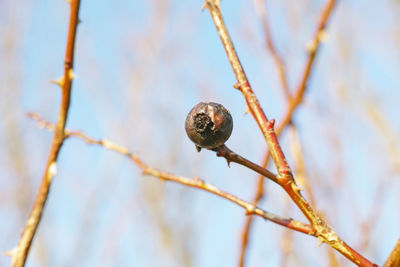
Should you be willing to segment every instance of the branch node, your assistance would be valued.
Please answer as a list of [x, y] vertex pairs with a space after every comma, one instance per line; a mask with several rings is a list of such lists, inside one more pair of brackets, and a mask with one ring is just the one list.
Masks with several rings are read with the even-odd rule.
[[242, 91], [245, 88], [250, 88], [250, 85], [248, 81], [244, 81], [240, 82], [240, 81], [236, 83], [233, 86], [234, 88]]
[[112, 148], [112, 144], [109, 139], [105, 138], [101, 141], [101, 142], [103, 146], [107, 149], [111, 149]]
[[11, 257], [12, 261], [13, 260], [15, 256], [18, 249], [18, 247], [15, 247], [10, 250], [3, 253], [5, 255]]
[[12, 266], [15, 266], [16, 261], [17, 263], [17, 258], [18, 246], [17, 246], [12, 249], [8, 251], [4, 252], [4, 255], [9, 256], [11, 259]]
[[207, 8], [211, 10], [215, 9], [215, 8], [220, 6], [220, 0], [206, 0], [202, 8], [202, 11], [206, 9]]
[[[279, 174], [277, 176], [277, 181], [280, 185], [284, 187], [288, 186], [288, 185], [292, 187], [292, 189], [296, 191], [296, 190], [293, 184], [295, 184], [294, 181], [293, 177], [289, 174], [281, 172], [279, 172]], [[300, 188], [297, 186], [296, 184], [297, 188]]]
[[246, 210], [245, 215], [250, 215], [255, 214], [255, 209], [257, 208], [253, 205], [250, 205], [246, 207]]

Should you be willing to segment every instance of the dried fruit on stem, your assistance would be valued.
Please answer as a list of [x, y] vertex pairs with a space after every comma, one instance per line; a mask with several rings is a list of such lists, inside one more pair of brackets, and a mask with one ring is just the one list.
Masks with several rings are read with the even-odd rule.
[[233, 126], [233, 120], [229, 111], [220, 104], [212, 102], [201, 102], [194, 107], [189, 113], [186, 119], [185, 125], [185, 129], [188, 136], [196, 145], [198, 149], [202, 148], [211, 149], [221, 146], [228, 140], [232, 132]]

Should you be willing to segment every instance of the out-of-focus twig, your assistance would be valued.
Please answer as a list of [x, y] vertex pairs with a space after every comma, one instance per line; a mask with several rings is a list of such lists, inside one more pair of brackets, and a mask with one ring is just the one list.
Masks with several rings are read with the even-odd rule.
[[[315, 202], [313, 193], [306, 177], [306, 169], [301, 145], [296, 125], [291, 124], [289, 130], [290, 134], [289, 137], [291, 149], [295, 164], [294, 168], [296, 176], [296, 180], [300, 186], [305, 188], [305, 190], [308, 194], [310, 200], [310, 204], [315, 208]], [[288, 265], [289, 259], [291, 254], [293, 254], [293, 231], [285, 231], [283, 235], [282, 241], [281, 262], [281, 266], [284, 267]], [[287, 210], [289, 208], [286, 202]], [[330, 248], [329, 251], [334, 252]]]
[[[288, 266], [289, 261], [292, 256], [295, 256], [296, 252], [293, 247], [293, 241], [294, 235], [293, 237], [294, 232], [292, 231], [284, 231], [281, 241], [281, 249], [280, 262], [279, 266], [284, 267]], [[292, 204], [289, 199], [285, 199], [284, 215], [285, 214], [289, 214], [290, 209], [291, 211]]]
[[311, 185], [309, 182], [307, 175], [306, 167], [304, 159], [303, 150], [298, 131], [297, 127], [292, 124], [289, 126], [290, 136], [290, 142], [293, 156], [296, 163], [295, 174], [296, 172], [296, 179], [300, 186], [304, 187], [305, 190], [309, 197], [311, 205], [314, 207], [316, 206], [315, 196]]
[[78, 14], [79, 14], [80, 0], [73, 0], [69, 2], [71, 9], [65, 59], [64, 74], [63, 78], [56, 82], [62, 87], [62, 96], [58, 119], [55, 129], [53, 140], [47, 162], [43, 178], [33, 207], [18, 245], [8, 253], [11, 257], [13, 266], [18, 267], [24, 266], [35, 234], [41, 219], [44, 207], [46, 203], [48, 196], [52, 180], [56, 173], [56, 165], [57, 159], [65, 138], [64, 131], [67, 119], [70, 103], [72, 80], [74, 76], [73, 71], [74, 51], [77, 27], [79, 21]]
[[[312, 207], [317, 207], [317, 205], [312, 185], [309, 181], [307, 174], [306, 165], [304, 160], [304, 156], [301, 142], [297, 127], [293, 124], [289, 124], [290, 136], [290, 140], [292, 151], [292, 153], [296, 163], [296, 168], [295, 172], [296, 174], [296, 178], [299, 183], [305, 190], [309, 197]], [[335, 254], [333, 250], [329, 249], [328, 253], [330, 261], [330, 266], [334, 267], [335, 266], [339, 266], [338, 261]], [[321, 216], [325, 218], [324, 214], [321, 213]]]
[[[206, 182], [199, 178], [192, 179], [180, 176], [155, 169], [148, 165], [128, 149], [122, 146], [116, 144], [107, 139], [103, 139], [101, 140], [90, 137], [84, 133], [79, 131], [75, 131], [65, 130], [65, 137], [75, 137], [80, 139], [89, 144], [98, 145], [110, 150], [117, 152], [127, 157], [139, 167], [140, 167], [143, 173], [154, 176], [166, 181], [170, 181], [182, 184], [191, 187], [197, 188], [212, 193], [228, 200], [242, 207], [246, 210], [246, 214], [253, 214], [275, 223], [309, 235], [313, 235], [311, 226], [289, 218], [284, 218], [261, 209], [248, 202], [245, 201]], [[37, 121], [40, 127], [53, 131], [57, 128], [55, 125], [45, 120], [37, 113], [28, 113], [29, 117]]]
[[[242, 233], [242, 238], [240, 254], [239, 261], [239, 265], [240, 267], [244, 267], [246, 254], [249, 241], [250, 231], [254, 217], [249, 215], [246, 219], [245, 225], [244, 225]], [[265, 180], [263, 176], [260, 176], [258, 181], [257, 186], [256, 194], [253, 200], [253, 203], [257, 203], [258, 206], [258, 204], [264, 195], [264, 188]], [[268, 159], [270, 159], [270, 153], [268, 153]]]
[[[367, 251], [369, 247], [372, 242], [371, 238], [374, 227], [376, 227], [378, 221], [381, 219], [383, 211], [385, 194], [385, 188], [387, 188], [387, 183], [381, 180], [376, 189], [375, 196], [372, 198], [374, 199], [370, 207], [368, 216], [359, 223], [361, 232], [360, 237], [358, 248], [363, 251]], [[357, 216], [357, 218], [361, 218], [364, 216]]]
[[336, 3], [336, 0], [328, 0], [325, 5], [321, 14], [317, 29], [315, 33], [313, 38], [308, 47], [308, 59], [305, 66], [301, 80], [301, 81], [289, 103], [289, 105], [284, 116], [276, 130], [277, 134], [279, 135], [283, 130], [290, 122], [296, 109], [303, 100], [305, 94], [312, 69], [317, 53], [319, 50], [321, 41], [325, 38], [326, 34], [326, 26], [329, 19]]
[[268, 22], [267, 15], [267, 10], [265, 0], [256, 0], [254, 1], [256, 8], [256, 10], [260, 17], [262, 21], [263, 28], [264, 28], [267, 47], [271, 54], [275, 62], [278, 71], [282, 86], [283, 91], [285, 96], [287, 100], [290, 100], [291, 96], [286, 74], [286, 68], [284, 60], [278, 52], [272, 37], [271, 30]]
[[223, 19], [222, 13], [219, 0], [206, 0], [205, 7], [209, 10], [218, 32], [238, 82], [234, 87], [241, 91], [245, 98], [251, 113], [257, 122], [265, 138], [278, 171], [277, 181], [282, 187], [310, 222], [315, 234], [321, 242], [325, 242], [337, 250], [353, 262], [361, 266], [375, 266], [369, 261], [346, 244], [333, 230], [318, 213], [315, 212], [300, 192], [300, 188], [296, 185], [290, 168], [277, 138], [277, 135], [274, 130], [274, 120], [268, 120], [259, 103], [252, 89], [241, 64]]

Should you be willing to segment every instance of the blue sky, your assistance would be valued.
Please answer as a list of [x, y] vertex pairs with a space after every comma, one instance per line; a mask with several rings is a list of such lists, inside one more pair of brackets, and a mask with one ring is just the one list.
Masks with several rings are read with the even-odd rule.
[[[225, 161], [209, 151], [197, 153], [184, 131], [184, 120], [191, 107], [201, 101], [220, 102], [232, 112], [235, 130], [226, 145], [254, 162], [261, 162], [266, 150], [265, 140], [252, 117], [246, 114], [244, 97], [232, 87], [235, 79], [209, 13], [201, 10], [202, 1], [120, 1], [82, 1], [76, 49], [75, 71], [77, 78], [74, 82], [68, 128], [82, 131], [96, 138], [108, 138], [129, 148], [153, 167], [189, 177], [199, 177], [246, 200], [253, 198], [258, 176], [243, 167], [232, 164], [228, 169]], [[359, 249], [368, 259], [382, 263], [400, 235], [400, 217], [395, 211], [399, 209], [399, 144], [400, 123], [398, 113], [400, 74], [399, 1], [386, 0], [376, 3], [339, 1], [328, 27], [329, 38], [322, 46], [314, 67], [305, 100], [294, 118], [303, 146], [308, 175], [317, 199], [317, 206], [344, 240]], [[71, 139], [64, 144], [58, 163], [58, 169], [42, 221], [26, 266], [233, 266], [237, 264], [245, 215], [241, 208], [208, 193], [142, 175], [139, 169], [121, 155]], [[66, 1], [26, 1], [20, 5], [5, 0], [0, 6], [0, 51], [4, 60], [0, 65], [1, 118], [0, 129], [0, 168], [3, 174], [0, 180], [0, 251], [6, 251], [15, 245], [33, 202], [44, 169], [52, 135], [25, 117], [27, 111], [39, 111], [47, 120], [56, 121], [60, 97], [60, 89], [50, 82], [62, 76], [69, 11]], [[221, 1], [227, 25], [251, 84], [269, 118], [281, 118], [286, 106], [274, 63], [264, 44], [264, 33], [252, 1]], [[302, 0], [295, 3], [288, 1], [268, 1], [268, 12], [275, 42], [287, 65], [289, 83], [292, 89], [299, 83], [307, 55], [305, 47], [314, 33], [323, 1]], [[284, 228], [256, 219], [247, 260], [248, 266], [280, 266]], [[329, 263], [326, 245], [319, 247], [316, 239], [293, 232], [293, 252], [288, 259], [289, 265], [296, 263], [306, 266], [325, 266]], [[278, 187], [268, 182], [266, 196], [261, 204], [264, 209], [305, 222], [304, 218]], [[369, 245], [363, 247], [361, 225], [370, 218], [376, 219], [371, 228]], [[282, 136], [282, 146], [293, 169], [295, 165], [287, 133]], [[340, 255], [336, 254], [343, 266], [353, 266]], [[9, 258], [2, 256], [0, 265], [9, 266]], [[378, 113], [381, 120], [371, 117], [371, 110]], [[382, 210], [373, 210], [377, 201]]]

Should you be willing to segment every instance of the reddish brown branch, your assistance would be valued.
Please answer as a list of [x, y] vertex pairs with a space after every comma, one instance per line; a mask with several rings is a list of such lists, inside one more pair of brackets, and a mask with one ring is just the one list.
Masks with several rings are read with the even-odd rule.
[[258, 124], [262, 132], [270, 150], [277, 167], [280, 175], [286, 176], [289, 180], [291, 176], [291, 171], [276, 137], [274, 130], [274, 120], [268, 120], [260, 105], [258, 100], [253, 91], [248, 80], [235, 49], [223, 19], [218, 0], [206, 0], [206, 6], [209, 10], [211, 14], [230, 62], [238, 82], [235, 87], [241, 90], [242, 93], [245, 98], [250, 111]]
[[[100, 145], [107, 149], [115, 151], [126, 156], [141, 168], [144, 174], [148, 174], [165, 180], [182, 184], [191, 187], [197, 188], [212, 193], [228, 200], [242, 207], [246, 210], [246, 214], [251, 215], [249, 214], [257, 215], [265, 219], [299, 232], [321, 238], [315, 230], [311, 226], [294, 220], [290, 218], [284, 218], [268, 212], [261, 209], [256, 206], [218, 188], [211, 184], [206, 183], [202, 180], [198, 178], [192, 179], [157, 170], [151, 167], [145, 163], [137, 156], [124, 147], [113, 143], [107, 139], [100, 140], [92, 138], [81, 132], [65, 130], [65, 137], [69, 137], [71, 136], [79, 138], [90, 144]], [[38, 121], [40, 126], [53, 130], [55, 129], [55, 125], [44, 120], [36, 113], [30, 113], [28, 116]], [[361, 260], [360, 266], [373, 266], [366, 263], [370, 263], [360, 255], [345, 244], [345, 243], [342, 244]]]
[[316, 235], [321, 242], [327, 243], [355, 263], [361, 266], [373, 266], [373, 264], [349, 247], [328, 225], [321, 216], [316, 213], [301, 194], [299, 188], [294, 181], [291, 170], [288, 164], [278, 141], [277, 136], [274, 130], [274, 120], [268, 120], [259, 103], [252, 89], [241, 64], [223, 19], [219, 0], [206, 0], [205, 6], [210, 12], [228, 57], [238, 82], [234, 87], [240, 89], [245, 98], [250, 111], [257, 122], [266, 140], [273, 159], [278, 170], [277, 181], [295, 203], [310, 222]]
[[324, 35], [326, 26], [329, 18], [330, 18], [333, 10], [337, 0], [328, 0], [324, 7], [318, 24], [317, 31], [315, 32], [312, 44], [309, 48], [308, 53], [309, 51], [309, 56], [300, 85], [299, 86], [296, 95], [294, 99], [298, 99], [301, 100], [305, 90], [306, 90], [310, 75], [312, 70], [313, 64], [320, 47], [320, 44]]
[[[163, 180], [169, 181], [200, 189], [222, 197], [244, 208], [247, 215], [257, 215], [267, 220], [291, 229], [300, 232], [310, 235], [313, 235], [311, 226], [294, 220], [290, 218], [284, 218], [256, 207], [256, 206], [220, 189], [213, 185], [205, 182], [199, 178], [191, 179], [155, 169], [145, 163], [136, 155], [124, 147], [116, 144], [106, 139], [95, 139], [82, 132], [76, 131], [65, 130], [65, 137], [75, 137], [80, 139], [89, 144], [98, 145], [110, 150], [117, 152], [127, 157], [137, 165], [142, 170], [143, 174], [148, 174], [159, 178]], [[55, 125], [41, 118], [38, 113], [28, 113], [28, 116], [38, 122], [39, 126], [46, 128], [52, 131], [55, 131]]]
[[383, 266], [384, 267], [399, 267], [400, 265], [400, 238], [397, 243], [391, 253]]
[[[319, 49], [322, 34], [325, 30], [328, 20], [331, 15], [336, 2], [335, 0], [328, 0], [323, 10], [313, 39], [311, 48], [309, 51], [309, 56], [304, 69], [301, 81], [293, 97], [287, 93], [290, 89], [286, 89], [287, 85], [284, 62], [277, 52], [274, 44], [272, 38], [269, 25], [266, 14], [264, 1], [260, 0], [255, 1], [260, 5], [260, 14], [266, 35], [268, 48], [274, 58], [281, 77], [281, 81], [285, 95], [287, 96], [288, 102], [288, 107], [282, 120], [276, 130], [277, 136], [279, 136], [291, 121], [294, 113], [297, 108], [303, 100], [307, 88], [307, 84], [311, 73], [312, 67]], [[246, 221], [242, 236], [243, 236], [240, 260], [240, 266], [244, 266], [244, 259], [249, 238], [250, 228], [252, 224], [252, 218], [250, 215]], [[254, 199], [254, 203], [257, 205], [262, 197], [264, 192], [264, 178], [260, 176]], [[267, 166], [271, 155], [269, 151], [268, 152], [263, 163], [263, 167]]]
[[33, 207], [17, 247], [10, 252], [13, 266], [18, 267], [24, 266], [31, 246], [32, 241], [41, 219], [44, 207], [46, 203], [51, 185], [52, 179], [56, 173], [56, 162], [65, 137], [64, 131], [66, 123], [70, 102], [71, 90], [73, 74], [73, 69], [74, 49], [76, 36], [76, 32], [79, 19], [78, 16], [80, 4], [80, 0], [72, 0], [70, 4], [71, 10], [65, 60], [64, 76], [58, 83], [62, 88], [62, 96], [58, 119], [51, 147], [42, 181]]

